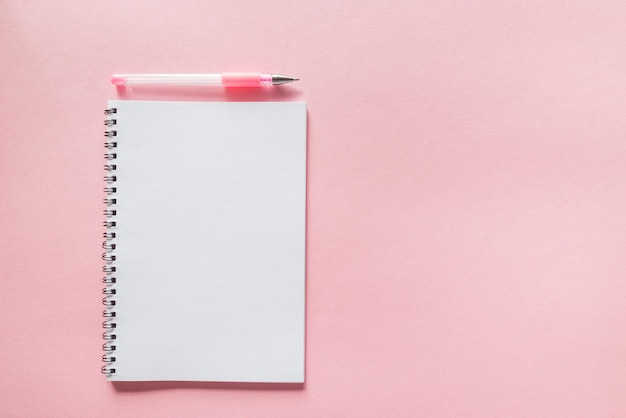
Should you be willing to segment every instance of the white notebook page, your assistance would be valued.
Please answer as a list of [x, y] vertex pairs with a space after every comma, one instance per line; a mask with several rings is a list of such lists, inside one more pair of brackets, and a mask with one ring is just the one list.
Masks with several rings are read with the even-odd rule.
[[165, 102], [109, 101], [109, 108], [116, 108], [117, 154], [116, 251], [116, 330], [115, 373], [109, 380], [132, 381], [163, 380], [245, 382], [304, 382], [306, 131], [306, 103]]

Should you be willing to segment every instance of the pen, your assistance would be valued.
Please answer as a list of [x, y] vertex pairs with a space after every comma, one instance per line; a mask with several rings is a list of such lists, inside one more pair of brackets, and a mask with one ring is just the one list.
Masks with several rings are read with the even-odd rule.
[[128, 86], [153, 84], [183, 86], [212, 86], [235, 87], [255, 87], [284, 84], [300, 80], [297, 78], [283, 75], [259, 73], [255, 72], [224, 72], [226, 73], [206, 74], [112, 74], [111, 81], [114, 85], [121, 86]]

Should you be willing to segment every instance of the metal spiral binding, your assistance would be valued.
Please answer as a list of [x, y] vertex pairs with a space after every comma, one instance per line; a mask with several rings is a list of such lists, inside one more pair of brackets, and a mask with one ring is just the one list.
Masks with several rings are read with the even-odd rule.
[[114, 185], [117, 180], [116, 172], [117, 166], [114, 162], [118, 154], [109, 151], [118, 147], [115, 138], [118, 132], [111, 128], [118, 123], [114, 116], [117, 112], [116, 107], [104, 110], [107, 119], [103, 122], [107, 129], [104, 133], [106, 140], [103, 146], [108, 150], [104, 155], [106, 162], [104, 168], [107, 173], [104, 177], [105, 186], [104, 191], [108, 196], [102, 200], [106, 206], [102, 214], [107, 218], [102, 222], [106, 230], [103, 234], [104, 240], [101, 247], [106, 251], [101, 255], [104, 262], [103, 271], [105, 275], [102, 280], [105, 286], [102, 292], [104, 296], [102, 302], [105, 307], [103, 314], [104, 320], [102, 326], [104, 330], [102, 336], [105, 341], [102, 347], [105, 353], [101, 358], [105, 364], [101, 369], [102, 374], [111, 375], [117, 373], [114, 365], [116, 358], [114, 354], [116, 347], [114, 343], [117, 337], [115, 330], [117, 326], [115, 322], [116, 316], [115, 308], [116, 302], [114, 298], [116, 294], [115, 285], [117, 281], [115, 276], [116, 268], [113, 264], [116, 259], [115, 251], [116, 245], [114, 241], [116, 237], [115, 229], [117, 225], [115, 218], [117, 211], [116, 207], [117, 201], [115, 197], [117, 189]]

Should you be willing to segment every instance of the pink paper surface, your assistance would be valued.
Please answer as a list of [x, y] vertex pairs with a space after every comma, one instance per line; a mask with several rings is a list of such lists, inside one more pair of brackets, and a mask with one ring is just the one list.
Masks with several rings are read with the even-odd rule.
[[[626, 417], [626, 3], [618, 1], [400, 1], [260, 1], [65, 2], [0, 1], [0, 227], [3, 235], [0, 256], [0, 416], [135, 416], [334, 417], [359, 416], [490, 417]], [[110, 98], [169, 100], [295, 100], [308, 102], [307, 380], [304, 388], [278, 388], [258, 385], [162, 384], [111, 385], [101, 375], [101, 247], [103, 109]], [[108, 82], [112, 73], [253, 71], [285, 73], [302, 79], [291, 86], [258, 91], [186, 90], [119, 91]]]

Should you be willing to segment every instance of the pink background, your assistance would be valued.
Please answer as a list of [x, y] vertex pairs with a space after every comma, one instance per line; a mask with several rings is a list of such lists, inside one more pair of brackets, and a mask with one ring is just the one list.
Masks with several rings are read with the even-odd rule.
[[[524, 417], [626, 417], [626, 40], [626, 3], [619, 1], [284, 1], [0, 1], [0, 226], [2, 233], [0, 260], [0, 416], [176, 416], [295, 417], [330, 416]], [[101, 375], [101, 309], [102, 111], [108, 98], [182, 100], [307, 100], [309, 119], [307, 305], [307, 382], [303, 389], [187, 384], [110, 385]], [[299, 76], [303, 80], [290, 87], [246, 93], [156, 91], [121, 95], [107, 80], [113, 72], [213, 72], [240, 70], [279, 72]]]

